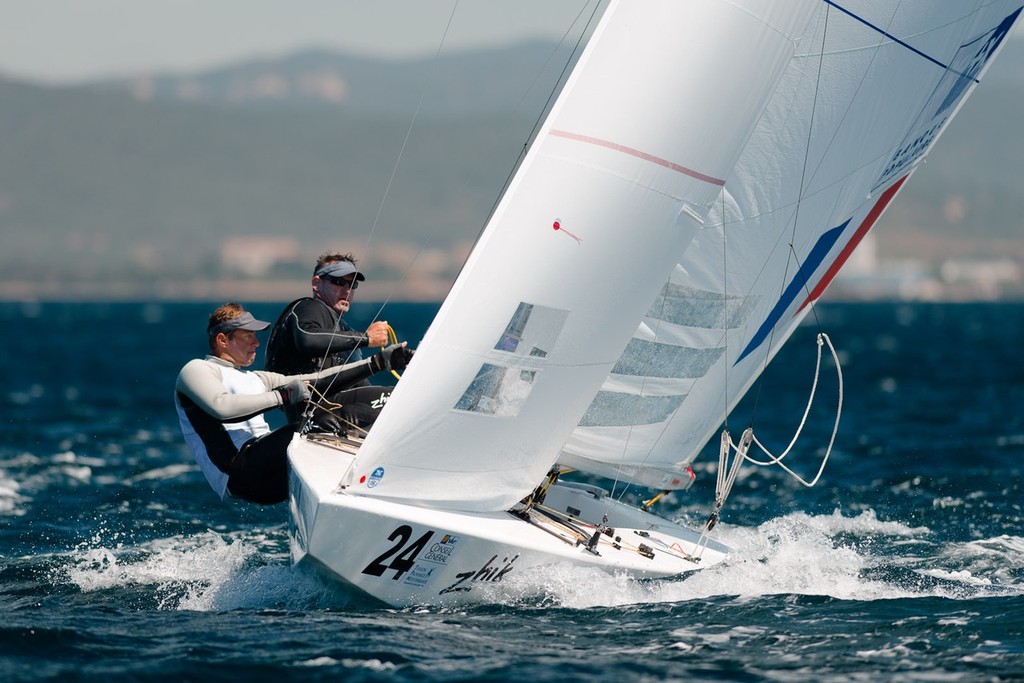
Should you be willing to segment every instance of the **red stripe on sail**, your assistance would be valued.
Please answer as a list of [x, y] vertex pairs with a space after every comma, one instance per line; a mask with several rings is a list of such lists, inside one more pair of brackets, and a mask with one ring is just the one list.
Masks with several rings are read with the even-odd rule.
[[725, 180], [715, 178], [651, 154], [626, 146], [606, 140], [594, 137], [561, 130], [550, 130], [551, 135], [602, 147], [623, 153], [664, 167], [696, 179], [718, 186], [724, 186]]
[[855, 249], [876, 221], [908, 176], [904, 176], [883, 192], [881, 196], [837, 258], [818, 284], [797, 310], [801, 310], [809, 303], [819, 298]]

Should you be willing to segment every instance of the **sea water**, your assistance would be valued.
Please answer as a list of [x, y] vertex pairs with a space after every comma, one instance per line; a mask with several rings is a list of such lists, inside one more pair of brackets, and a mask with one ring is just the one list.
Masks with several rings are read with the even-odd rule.
[[[561, 568], [507, 582], [496, 604], [456, 609], [391, 609], [289, 564], [286, 506], [261, 507], [217, 501], [183, 445], [172, 403], [174, 377], [185, 362], [204, 353], [206, 317], [215, 304], [6, 304], [0, 314], [0, 681], [94, 680], [599, 681], [724, 680], [1020, 680], [1024, 674], [1024, 423], [1024, 305], [824, 304], [794, 336], [728, 422], [735, 439], [748, 424], [771, 451], [783, 452], [800, 424], [815, 375], [816, 335], [825, 331], [838, 351], [842, 370], [842, 420], [824, 475], [808, 489], [777, 468], [744, 467], [726, 504], [716, 536], [737, 550], [728, 561], [680, 580], [645, 582], [593, 571]], [[814, 476], [832, 434], [840, 385], [826, 349], [813, 408], [786, 463], [807, 480]], [[697, 461], [698, 484], [657, 504], [660, 514], [703, 525], [714, 501], [718, 452], [714, 444]], [[382, 314], [413, 345], [422, 336], [436, 305], [389, 305]], [[349, 317], [365, 324], [378, 313], [378, 306], [362, 304]], [[280, 303], [251, 305], [257, 316], [273, 320]]]

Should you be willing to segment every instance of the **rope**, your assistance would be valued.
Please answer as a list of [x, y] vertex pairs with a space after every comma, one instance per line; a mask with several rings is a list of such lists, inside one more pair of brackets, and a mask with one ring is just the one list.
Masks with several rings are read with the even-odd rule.
[[[459, 7], [459, 1], [455, 0], [430, 66], [430, 71], [419, 94], [419, 98], [411, 118], [392, 168], [364, 245], [363, 254], [369, 253], [371, 245], [399, 169], [403, 163], [404, 155], [414, 130], [427, 93], [435, 76], [438, 63]], [[308, 425], [312, 415], [311, 406], [303, 415], [302, 429]], [[319, 367], [322, 369], [331, 352], [330, 344], [325, 351]], [[378, 320], [388, 301], [384, 301], [372, 320]], [[402, 278], [403, 283], [419, 253], [407, 267]], [[395, 338], [391, 343], [397, 343], [397, 337], [392, 337], [395, 331], [388, 326], [389, 339]], [[346, 363], [350, 362], [351, 356], [359, 347], [354, 347], [345, 359]], [[339, 332], [340, 316], [334, 328], [335, 333]], [[393, 375], [399, 379], [398, 374], [392, 370]]]
[[[319, 409], [330, 414], [349, 427], [359, 432], [364, 436], [368, 434], [368, 430], [345, 418], [338, 411], [345, 406], [327, 398], [330, 388], [333, 384], [333, 378], [326, 391], [319, 391], [314, 385], [310, 384], [310, 391], [316, 398], [308, 401], [306, 411], [303, 415], [303, 420], [299, 429], [303, 429], [310, 424], [315, 410]], [[397, 344], [397, 335], [390, 323], [387, 327], [387, 344]], [[391, 373], [397, 380], [401, 379], [400, 374], [392, 368]], [[386, 347], [382, 346], [382, 350]]]
[[[817, 361], [813, 385], [802, 419], [791, 441], [782, 454], [778, 456], [773, 455], [750, 431], [753, 441], [764, 454], [768, 456], [769, 461], [761, 461], [744, 454], [744, 459], [758, 466], [766, 466], [777, 465], [799, 482], [806, 487], [812, 487], [817, 483], [821, 476], [829, 458], [837, 435], [841, 416], [843, 401], [843, 377], [838, 355], [827, 334], [819, 333], [817, 337]], [[822, 354], [822, 347], [824, 343], [828, 345], [831, 354], [835, 363], [838, 382], [838, 404], [832, 432], [827, 448], [815, 477], [809, 483], [781, 462], [791, 452], [805, 425], [815, 396], [819, 378]]]
[[[724, 429], [721, 435], [719, 463], [716, 485], [716, 497], [714, 507], [696, 544], [693, 555], [699, 560], [710, 539], [710, 533], [716, 526], [720, 518], [720, 513], [738, 476], [739, 471], [753, 437], [753, 429], [748, 427], [741, 437], [739, 446], [733, 444], [728, 430]], [[729, 454], [733, 449], [737, 454], [731, 467], [728, 464]]]
[[318, 408], [332, 415], [349, 427], [362, 433], [363, 437], [368, 434], [368, 430], [351, 421], [344, 418], [341, 414], [336, 411], [344, 407], [342, 404], [328, 400], [326, 394], [320, 391], [314, 386], [310, 385], [311, 393], [315, 394], [320, 398], [315, 403], [310, 399], [306, 416], [306, 421], [302, 426], [303, 430], [309, 424], [312, 418], [315, 408]]
[[[388, 344], [397, 344], [398, 340], [396, 332], [389, 323], [387, 326], [387, 340]], [[391, 369], [390, 372], [397, 380], [401, 380], [401, 375], [393, 369]], [[382, 346], [381, 348], [382, 352], [385, 347]]]
[[[721, 513], [744, 461], [760, 466], [777, 465], [804, 486], [812, 487], [819, 481], [829, 458], [838, 432], [843, 402], [843, 378], [839, 357], [828, 335], [820, 332], [817, 336], [817, 356], [814, 380], [801, 421], [788, 446], [781, 455], [775, 457], [756, 437], [752, 427], [748, 427], [742, 434], [738, 444], [733, 442], [727, 428], [721, 432], [719, 464], [717, 475], [715, 504], [697, 544], [695, 556], [700, 557], [710, 538], [710, 533], [719, 521]], [[791, 451], [802, 433], [815, 397], [821, 370], [822, 346], [828, 344], [836, 368], [838, 383], [838, 399], [836, 415], [829, 443], [815, 477], [809, 482], [781, 462]], [[766, 462], [749, 456], [750, 445], [756, 445], [769, 458]], [[732, 453], [736, 453], [730, 466], [729, 458]]]

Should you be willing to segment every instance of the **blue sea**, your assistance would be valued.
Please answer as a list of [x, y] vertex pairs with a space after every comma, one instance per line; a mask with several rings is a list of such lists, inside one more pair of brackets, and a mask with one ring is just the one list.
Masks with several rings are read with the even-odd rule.
[[[822, 304], [779, 355], [728, 422], [735, 437], [750, 423], [764, 444], [781, 453], [800, 424], [814, 375], [817, 332], [826, 331], [839, 353], [843, 374], [842, 420], [834, 448], [819, 484], [808, 489], [776, 468], [744, 467], [725, 507], [716, 537], [737, 549], [729, 560], [676, 581], [639, 582], [599, 573], [556, 570], [502, 604], [452, 609], [391, 609], [289, 565], [286, 506], [263, 508], [217, 501], [184, 447], [171, 401], [178, 368], [204, 351], [206, 316], [217, 303], [0, 303], [0, 681], [136, 680], [140, 681], [295, 680], [396, 681], [1024, 681], [1024, 304]], [[813, 477], [830, 438], [839, 390], [834, 368], [826, 361], [805, 429], [785, 462], [806, 478]], [[712, 447], [697, 462], [698, 484], [659, 503], [660, 514], [701, 525], [714, 500], [718, 447]], [[382, 312], [404, 340], [418, 341], [437, 306], [395, 304]], [[256, 315], [273, 319], [283, 302], [250, 305]], [[364, 303], [349, 317], [367, 323], [379, 307]]]

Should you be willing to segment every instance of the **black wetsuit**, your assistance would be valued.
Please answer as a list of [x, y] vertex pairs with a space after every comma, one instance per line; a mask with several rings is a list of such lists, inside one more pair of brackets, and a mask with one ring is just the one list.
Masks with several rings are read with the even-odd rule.
[[[362, 349], [369, 346], [369, 336], [350, 327], [333, 308], [313, 297], [304, 297], [288, 304], [276, 320], [267, 344], [266, 370], [286, 374], [313, 372], [362, 359]], [[368, 430], [391, 394], [391, 387], [370, 385], [365, 380], [359, 383], [333, 387], [319, 402], [315, 401], [317, 408], [313, 416], [313, 426], [322, 430], [342, 433], [352, 426]]]

